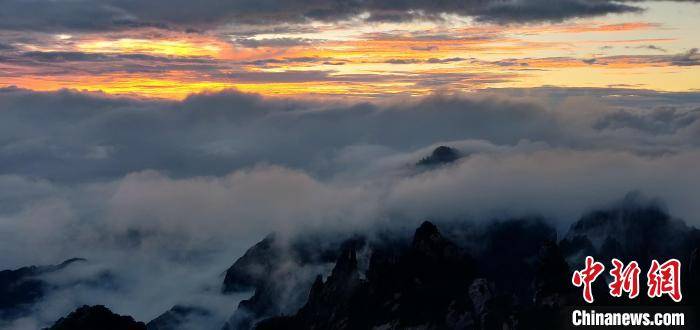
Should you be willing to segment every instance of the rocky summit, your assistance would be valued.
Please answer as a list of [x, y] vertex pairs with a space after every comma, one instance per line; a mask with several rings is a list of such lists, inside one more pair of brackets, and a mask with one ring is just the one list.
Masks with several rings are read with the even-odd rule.
[[142, 322], [135, 321], [132, 317], [119, 315], [112, 312], [104, 306], [100, 305], [94, 306], [83, 306], [75, 310], [65, 317], [60, 319], [52, 326], [47, 330], [94, 330], [98, 329], [103, 330], [146, 330], [146, 325]]
[[435, 148], [430, 155], [420, 160], [416, 165], [423, 166], [436, 166], [451, 163], [461, 158], [459, 151], [453, 148], [446, 146], [440, 146]]
[[[262, 330], [271, 329], [542, 329], [563, 328], [562, 310], [566, 306], [581, 304], [581, 291], [570, 284], [573, 269], [580, 266], [580, 255], [591, 255], [602, 260], [615, 256], [623, 259], [674, 256], [690, 267], [684, 270], [685, 304], [691, 304], [700, 293], [693, 284], [700, 279], [697, 268], [700, 242], [697, 238], [697, 230], [670, 216], [658, 205], [636, 202], [629, 196], [621, 203], [586, 214], [573, 224], [564, 239], [557, 241], [556, 231], [540, 219], [509, 219], [479, 226], [450, 223], [443, 224], [444, 233], [432, 222], [423, 223], [409, 240], [402, 239], [371, 241], [365, 246], [347, 244], [339, 253], [333, 269], [325, 279], [320, 274], [309, 288], [307, 301], [294, 313], [260, 318], [251, 328]], [[624, 240], [624, 231], [636, 232], [640, 238]], [[596, 305], [611, 303], [604, 291]], [[369, 254], [367, 266], [361, 267], [360, 251], [364, 255]], [[636, 301], [625, 301], [624, 304], [650, 304], [647, 298]], [[595, 289], [598, 293], [607, 288], [602, 280]], [[612, 239], [617, 240], [618, 249], [610, 249]], [[661, 298], [655, 304], [664, 304]]]

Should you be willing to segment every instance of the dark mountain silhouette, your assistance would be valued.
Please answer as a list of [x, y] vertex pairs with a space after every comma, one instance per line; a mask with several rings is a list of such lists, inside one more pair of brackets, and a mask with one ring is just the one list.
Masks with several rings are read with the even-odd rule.
[[[454, 222], [437, 223], [425, 222], [413, 233], [382, 231], [365, 237], [354, 235], [307, 235], [282, 242], [272, 234], [252, 247], [227, 270], [222, 292], [255, 291], [251, 298], [241, 302], [224, 329], [427, 329], [524, 330], [563, 329], [563, 311], [569, 306], [584, 306], [580, 290], [570, 283], [573, 269], [580, 269], [585, 256], [590, 255], [607, 264], [613, 256], [627, 262], [636, 259], [645, 270], [651, 258], [677, 258], [683, 262], [683, 305], [695, 305], [700, 299], [700, 242], [698, 230], [670, 216], [660, 204], [642, 199], [637, 194], [630, 194], [616, 204], [585, 214], [573, 224], [563, 239], [557, 241], [557, 231], [542, 218], [509, 219], [480, 224]], [[594, 285], [595, 305], [661, 305], [670, 303], [669, 299], [651, 299], [641, 296], [634, 300], [609, 297], [606, 280], [598, 280]], [[192, 311], [172, 309], [149, 324], [149, 328], [158, 320], [178, 320]]]
[[140, 330], [146, 330], [146, 325], [142, 322], [135, 321], [132, 317], [119, 315], [112, 312], [103, 305], [89, 306], [85, 305], [75, 310], [65, 317], [58, 320], [49, 330]]
[[[637, 261], [642, 270], [648, 270], [652, 259], [663, 261], [673, 258], [680, 260], [683, 266], [681, 278], [683, 282], [682, 287], [687, 290], [683, 304], [689, 305], [695, 302], [700, 296], [695, 284], [700, 278], [700, 274], [696, 274], [697, 262], [693, 265], [693, 253], [700, 245], [700, 231], [687, 225], [681, 220], [672, 218], [658, 201], [645, 201], [638, 193], [631, 193], [619, 202], [608, 208], [587, 213], [577, 222], [572, 225], [567, 235], [560, 243], [562, 252], [572, 266], [578, 269], [582, 268], [585, 256], [593, 256], [599, 261], [609, 266], [611, 258], [616, 258], [624, 262]], [[673, 303], [668, 297], [651, 299], [642, 293], [636, 300], [616, 299], [609, 296], [607, 286], [604, 281], [596, 281], [594, 288], [594, 294], [598, 305], [614, 304], [619, 305], [661, 305]]]
[[436, 166], [446, 164], [453, 162], [457, 160], [461, 157], [460, 153], [455, 149], [450, 147], [444, 146], [439, 146], [428, 156], [420, 160], [417, 164], [419, 166]]
[[615, 205], [607, 209], [594, 211], [584, 215], [579, 221], [572, 225], [567, 235], [561, 243], [562, 249], [566, 256], [572, 258], [572, 262], [583, 263], [582, 255], [593, 255], [607, 262], [614, 257], [623, 260], [634, 260], [647, 261], [653, 258], [663, 259], [674, 258], [682, 258], [687, 261], [690, 253], [700, 242], [700, 231], [694, 228], [689, 227], [681, 220], [672, 218], [659, 203], [654, 201], [646, 202], [637, 193], [631, 193]]
[[[426, 222], [417, 229], [411, 244], [407, 249], [399, 252], [379, 249], [372, 254], [366, 278], [362, 278], [358, 269], [356, 253], [353, 246], [347, 246], [340, 255], [330, 276], [324, 282], [319, 276], [310, 290], [308, 302], [294, 316], [268, 319], [258, 324], [257, 329], [368, 329], [376, 326], [394, 328], [403, 328], [425, 325], [444, 327], [461, 320], [461, 315], [468, 314], [466, 300], [469, 288], [459, 284], [474, 278], [474, 260], [456, 245], [443, 237], [432, 223]], [[453, 317], [448, 319], [448, 309]]]
[[329, 268], [323, 265], [331, 265], [337, 257], [341, 250], [341, 246], [349, 244], [359, 247], [365, 244], [363, 238], [354, 236], [334, 238], [309, 236], [298, 238], [286, 243], [279, 242], [276, 235], [269, 235], [252, 247], [227, 270], [221, 292], [228, 293], [254, 290], [254, 294], [248, 299], [241, 301], [236, 310], [224, 328], [229, 329], [246, 329], [251, 327], [258, 321], [263, 318], [288, 313], [293, 313], [305, 303], [316, 274], [308, 274], [304, 271], [306, 267]]
[[[625, 260], [638, 260], [644, 270], [651, 258], [677, 258], [682, 260], [684, 267], [685, 304], [692, 304], [700, 294], [700, 259], [698, 231], [673, 218], [657, 203], [641, 200], [636, 194], [630, 194], [621, 201], [607, 208], [587, 213], [572, 226], [563, 240], [556, 242], [556, 231], [541, 219], [516, 219], [496, 222], [483, 226], [448, 223], [443, 235], [433, 223], [426, 222], [418, 228], [409, 245], [395, 240], [390, 243], [370, 242], [371, 256], [368, 269], [364, 272], [358, 268], [356, 250], [342, 250], [328, 279], [318, 277], [310, 290], [306, 304], [296, 313], [264, 319], [256, 325], [255, 329], [370, 329], [376, 327], [387, 329], [419, 328], [428, 329], [562, 329], [562, 307], [573, 305], [583, 305], [580, 290], [570, 284], [573, 268], [581, 266], [582, 256], [591, 255], [606, 263], [612, 256]], [[668, 304], [668, 299], [615, 300], [608, 295], [606, 281], [596, 281], [597, 305], [614, 304]]]
[[314, 235], [293, 238], [290, 242], [280, 242], [275, 234], [270, 234], [250, 248], [232, 266], [227, 269], [222, 287], [222, 293], [243, 292], [253, 290], [261, 284], [269, 281], [270, 277], [278, 273], [285, 263], [292, 262], [299, 265], [304, 265], [334, 262], [338, 255], [340, 246], [348, 241], [356, 241], [359, 245], [364, 239], [359, 236], [338, 235], [333, 237]]
[[167, 330], [190, 329], [194, 326], [196, 326], [198, 321], [200, 322], [212, 316], [210, 311], [199, 307], [177, 305], [146, 324], [146, 328], [149, 330]]
[[49, 274], [63, 269], [76, 262], [85, 261], [84, 259], [74, 258], [65, 261], [57, 265], [24, 267], [13, 270], [6, 270], [0, 271], [0, 306], [0, 319], [10, 319], [22, 316], [29, 312], [32, 305], [37, 302], [51, 289], [50, 285], [40, 278], [40, 276]]
[[441, 224], [445, 236], [471, 253], [476, 260], [478, 276], [487, 278], [497, 286], [499, 290], [509, 292], [523, 299], [530, 300], [533, 294], [532, 285], [536, 271], [536, 261], [542, 247], [546, 242], [556, 241], [557, 237], [556, 230], [542, 218], [534, 217], [530, 218], [520, 218], [494, 221], [486, 224], [476, 225], [468, 223], [452, 222]]
[[226, 272], [222, 290], [225, 293], [238, 292], [251, 290], [265, 281], [265, 276], [273, 272], [276, 265], [280, 263], [283, 252], [281, 248], [276, 244], [274, 235], [269, 235], [246, 251], [244, 255], [235, 262]]

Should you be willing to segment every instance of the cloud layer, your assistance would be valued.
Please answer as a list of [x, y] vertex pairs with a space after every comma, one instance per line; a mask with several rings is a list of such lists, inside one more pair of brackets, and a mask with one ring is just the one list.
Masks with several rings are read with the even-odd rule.
[[[395, 98], [371, 103], [268, 98], [233, 91], [193, 95], [183, 101], [145, 100], [69, 91], [39, 92], [6, 87], [0, 91], [0, 244], [0, 264], [9, 269], [30, 264], [53, 264], [70, 257], [88, 257], [90, 263], [74, 273], [48, 279], [53, 282], [98, 279], [99, 286], [76, 286], [55, 292], [38, 307], [36, 315], [16, 322], [16, 327], [44, 324], [82, 303], [105, 303], [115, 310], [147, 321], [178, 303], [208, 304], [221, 309], [217, 313], [224, 319], [240, 297], [223, 297], [218, 294], [221, 273], [250, 244], [274, 230], [284, 236], [304, 232], [333, 232], [364, 231], [379, 227], [411, 227], [425, 219], [486, 221], [509, 216], [542, 215], [562, 229], [584, 211], [614, 201], [633, 189], [663, 200], [673, 214], [699, 225], [697, 197], [700, 175], [691, 170], [700, 160], [700, 96], [696, 93], [666, 93], [613, 89], [535, 89], [489, 90], [471, 95], [438, 94], [421, 98]], [[440, 144], [457, 148], [464, 157], [452, 165], [429, 170], [414, 165]]]
[[73, 1], [4, 0], [0, 5], [3, 9], [0, 15], [0, 29], [53, 31], [60, 30], [76, 30], [99, 31], [151, 26], [162, 27], [194, 28], [201, 29], [227, 23], [273, 24], [314, 20], [330, 21], [345, 19], [365, 13], [368, 21], [403, 21], [419, 18], [436, 18], [442, 14], [453, 14], [476, 17], [483, 20], [510, 22], [553, 20], [635, 11], [640, 11], [639, 7], [617, 1], [573, 0], [500, 0], [438, 1], [413, 0], [405, 1], [345, 1], [331, 0], [303, 1], [258, 1], [240, 0], [223, 2], [219, 1], [152, 1], [146, 2], [129, 0]]
[[[637, 12], [643, 10], [634, 0], [498, 0], [436, 1], [418, 0], [384, 1], [375, 0], [365, 1], [318, 0], [314, 1], [255, 1], [245, 0], [225, 1], [161, 1], [107, 0], [92, 1], [84, 0], [63, 0], [46, 2], [38, 0], [3, 0], [0, 4], [0, 29], [10, 30], [59, 31], [107, 31], [143, 27], [195, 29], [207, 29], [231, 23], [241, 23], [258, 25], [303, 22], [311, 20], [335, 21], [363, 15], [367, 21], [407, 21], [415, 19], [440, 19], [441, 15], [457, 15], [474, 17], [479, 20], [505, 23], [543, 21], [559, 21], [570, 18], [596, 16], [614, 13]], [[697, 0], [679, 0], [690, 2]]]

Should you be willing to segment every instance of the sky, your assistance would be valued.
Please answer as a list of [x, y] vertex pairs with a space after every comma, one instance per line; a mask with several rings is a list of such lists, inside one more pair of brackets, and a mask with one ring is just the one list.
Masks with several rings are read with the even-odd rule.
[[[613, 205], [630, 194], [661, 205], [674, 217], [700, 228], [700, 171], [700, 34], [698, 1], [527, 0], [232, 0], [52, 0], [0, 0], [0, 270], [58, 263], [77, 256], [89, 261], [44, 279], [55, 288], [22, 319], [0, 320], [0, 329], [42, 329], [82, 304], [103, 304], [116, 312], [147, 322], [177, 304], [200, 306], [213, 312], [210, 328], [218, 329], [245, 295], [221, 295], [222, 273], [253, 244], [272, 232], [287, 238], [311, 233], [329, 237], [399, 228], [413, 230], [424, 220], [487, 223], [494, 220], [538, 216], [564, 234], [584, 213]], [[440, 145], [453, 147], [463, 157], [448, 166], [425, 168], [415, 165]], [[312, 278], [331, 264], [297, 271]]]
[[415, 0], [377, 1], [348, 1], [328, 0], [279, 2], [242, 0], [227, 2], [150, 1], [146, 3], [130, 0], [3, 0], [0, 22], [0, 86], [15, 86], [44, 92], [64, 88], [148, 97], [182, 99], [189, 94], [230, 88], [265, 95], [333, 96], [372, 98], [401, 95], [422, 96], [439, 91], [468, 92], [486, 88], [541, 87], [615, 87], [669, 91], [694, 91], [700, 87], [700, 28], [697, 23], [700, 7], [696, 1], [529, 0], [449, 1], [438, 2]]

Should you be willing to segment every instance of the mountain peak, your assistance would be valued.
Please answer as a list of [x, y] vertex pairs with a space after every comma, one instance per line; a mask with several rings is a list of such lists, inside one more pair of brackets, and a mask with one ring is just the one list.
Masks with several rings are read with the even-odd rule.
[[443, 240], [442, 236], [439, 231], [437, 227], [429, 221], [424, 221], [416, 230], [414, 236], [413, 242], [414, 248], [425, 244], [428, 244]]
[[332, 272], [332, 277], [346, 277], [350, 274], [352, 274], [357, 271], [357, 259], [356, 252], [354, 247], [348, 246], [342, 250], [336, 262], [336, 264]]
[[457, 258], [461, 255], [460, 249], [451, 241], [444, 237], [433, 223], [426, 221], [416, 230], [413, 240], [412, 247], [413, 252], [418, 256], [419, 256], [434, 260], [441, 260]]
[[142, 322], [135, 321], [132, 317], [119, 315], [114, 313], [104, 306], [100, 305], [90, 306], [84, 305], [71, 313], [67, 316], [58, 320], [53, 326], [48, 329], [53, 330], [92, 330], [96, 329], [113, 330], [146, 330], [146, 325]]
[[255, 287], [263, 276], [271, 272], [274, 265], [281, 257], [282, 252], [277, 243], [275, 234], [269, 234], [262, 240], [246, 251], [244, 255], [237, 260], [226, 272], [222, 290], [223, 293], [241, 292]]
[[440, 235], [439, 231], [436, 225], [429, 221], [425, 221], [416, 229], [415, 236], [416, 237], [427, 237], [435, 235]]
[[455, 161], [461, 157], [460, 153], [456, 149], [446, 146], [440, 146], [435, 148], [432, 153], [428, 156], [420, 160], [416, 165], [423, 166], [435, 166], [450, 163]]

